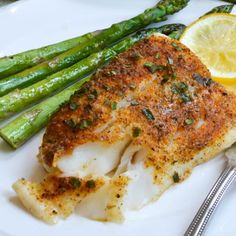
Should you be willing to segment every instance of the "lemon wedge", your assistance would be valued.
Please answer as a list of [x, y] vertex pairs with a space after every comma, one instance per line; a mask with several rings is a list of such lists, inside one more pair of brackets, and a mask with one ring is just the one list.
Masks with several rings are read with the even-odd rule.
[[215, 13], [203, 17], [188, 26], [181, 37], [180, 41], [191, 49], [202, 61], [206, 65], [210, 71], [214, 80], [229, 86], [236, 86], [236, 15], [220, 13]]

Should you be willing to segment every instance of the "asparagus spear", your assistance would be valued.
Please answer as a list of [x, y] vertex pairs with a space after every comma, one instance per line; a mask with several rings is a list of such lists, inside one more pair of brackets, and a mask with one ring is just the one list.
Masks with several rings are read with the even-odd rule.
[[206, 15], [214, 13], [231, 13], [232, 10], [234, 6], [233, 4], [226, 4], [228, 5], [224, 5], [218, 6], [214, 8], [210, 11], [205, 14]]
[[94, 31], [96, 32], [90, 33], [84, 34], [84, 35], [67, 40], [43, 47], [36, 49], [30, 50], [20, 53], [13, 55], [0, 58], [0, 78], [4, 78], [5, 77], [16, 73], [33, 66], [41, 62], [52, 58], [80, 44], [84, 43], [99, 33], [101, 31]]
[[14, 148], [17, 148], [35, 134], [46, 125], [49, 120], [51, 116], [59, 107], [62, 103], [68, 101], [70, 97], [75, 91], [79, 90], [84, 83], [90, 80], [90, 77], [85, 77], [78, 82], [66, 89], [54, 96], [40, 103], [11, 122], [5, 126], [0, 130], [0, 136], [9, 144]]
[[236, 0], [222, 0], [222, 1], [236, 4]]
[[[47, 124], [52, 114], [57, 111], [60, 105], [68, 101], [71, 95], [73, 95], [75, 91], [79, 89], [85, 82], [89, 81], [91, 77], [86, 77], [68, 88], [36, 105], [35, 106], [4, 126], [0, 130], [0, 135], [8, 144], [14, 148], [17, 148], [23, 144]], [[184, 26], [182, 25], [174, 27], [172, 25], [169, 25], [155, 29], [151, 29], [144, 31], [133, 37], [138, 37], [138, 41], [139, 40], [146, 36], [150, 35], [157, 32], [161, 33], [168, 32], [169, 36], [173, 33], [168, 30], [172, 28], [176, 33], [179, 26], [179, 31], [183, 32]], [[127, 41], [127, 39], [124, 41], [123, 42]]]
[[[183, 31], [186, 27], [184, 24], [166, 24], [168, 25], [164, 25], [157, 28], [158, 33], [161, 33], [169, 36], [170, 38], [170, 35], [179, 33]], [[175, 38], [177, 36], [173, 37], [171, 36], [171, 38]]]
[[151, 29], [142, 32], [126, 39], [117, 44], [112, 47], [96, 53], [92, 54], [88, 57], [78, 62], [70, 67], [56, 73], [52, 75], [47, 77], [47, 78], [21, 90], [16, 90], [0, 98], [0, 120], [5, 118], [23, 109], [27, 106], [43, 98], [64, 87], [70, 83], [76, 81], [77, 79], [87, 75], [108, 61], [116, 55], [121, 52], [125, 50], [145, 36], [150, 34], [150, 32], [168, 32], [168, 30], [176, 28], [177, 29], [183, 29], [183, 25], [169, 25], [158, 29]]
[[59, 55], [48, 61], [42, 63], [17, 74], [6, 78], [0, 81], [0, 97], [16, 88], [23, 88], [36, 82], [46, 77], [46, 76], [54, 73], [72, 65], [82, 59], [86, 57], [92, 53], [96, 52], [108, 46], [124, 37], [152, 23], [162, 21], [167, 15], [172, 14], [180, 10], [185, 7], [189, 0], [161, 0], [155, 7], [148, 9], [141, 14], [129, 20], [124, 21], [113, 25], [99, 34], [95, 36], [86, 42]]

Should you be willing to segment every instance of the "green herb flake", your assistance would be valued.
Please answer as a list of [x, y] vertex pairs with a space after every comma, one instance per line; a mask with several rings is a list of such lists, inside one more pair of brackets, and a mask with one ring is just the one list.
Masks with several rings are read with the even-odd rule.
[[113, 101], [111, 103], [111, 108], [112, 110], [116, 110], [117, 108], [117, 102]]
[[108, 85], [104, 84], [103, 87], [106, 91], [110, 91], [111, 89], [112, 88]]
[[90, 189], [95, 188], [95, 181], [93, 180], [88, 180], [86, 183], [86, 187]]
[[64, 120], [64, 123], [68, 126], [73, 129], [77, 127], [77, 122], [72, 119], [68, 119], [70, 120]]
[[83, 119], [78, 123], [80, 124], [78, 124], [80, 129], [82, 130], [87, 128], [92, 125], [92, 121], [87, 119]]
[[172, 76], [173, 79], [176, 79], [177, 76], [176, 73], [173, 73]]
[[189, 118], [185, 119], [184, 123], [187, 125], [189, 125], [193, 124], [194, 120], [192, 118]]
[[73, 103], [73, 102], [69, 104], [69, 108], [74, 111], [75, 110], [79, 107], [79, 105], [75, 103]]
[[145, 109], [142, 109], [143, 116], [144, 114], [145, 116], [148, 120], [153, 121], [155, 120], [155, 118], [151, 111], [147, 108], [143, 108]]
[[195, 80], [200, 84], [206, 87], [211, 85], [213, 82], [213, 80], [209, 78], [206, 78], [197, 73], [194, 73], [193, 76], [192, 76], [194, 80]]
[[167, 60], [169, 65], [173, 65], [174, 63], [173, 59], [170, 57], [168, 57]]
[[163, 77], [164, 80], [168, 81], [170, 79], [171, 75], [167, 74], [164, 74]]
[[133, 127], [132, 133], [133, 135], [133, 137], [138, 137], [141, 133], [141, 129], [138, 127]]
[[81, 182], [78, 178], [72, 177], [70, 180], [70, 184], [75, 188], [79, 188], [81, 186]]
[[176, 83], [172, 84], [171, 89], [172, 93], [176, 94], [180, 94], [188, 90], [188, 86], [187, 84], [183, 82], [178, 82], [180, 83]]
[[92, 100], [96, 99], [98, 97], [98, 93], [96, 89], [94, 89], [88, 96], [89, 99]]
[[175, 171], [172, 177], [174, 182], [175, 183], [179, 183], [180, 179], [179, 174], [176, 172]]
[[139, 102], [135, 100], [132, 100], [130, 104], [132, 105], [130, 106], [138, 106], [139, 104]]
[[85, 104], [84, 111], [88, 113], [92, 110], [92, 106], [89, 104], [87, 104], [86, 106]]
[[152, 74], [156, 72], [157, 71], [163, 71], [166, 67], [162, 65], [158, 65], [150, 62], [146, 62], [144, 65], [144, 67], [148, 69]]
[[178, 88], [180, 91], [184, 91], [188, 90], [188, 85], [187, 84], [183, 82], [180, 82], [176, 84]]
[[185, 103], [192, 101], [192, 99], [190, 95], [188, 94], [182, 93], [184, 94], [180, 94], [180, 96], [181, 100]]
[[183, 50], [179, 45], [178, 47], [177, 43], [173, 42], [170, 44], [178, 51], [182, 51]]
[[168, 83], [169, 78], [170, 77], [166, 78], [163, 78], [161, 81], [161, 85], [164, 85], [167, 81]]
[[77, 97], [81, 97], [87, 92], [87, 88], [84, 87], [82, 88], [75, 93], [77, 96]]
[[172, 93], [174, 94], [178, 94], [181, 100], [186, 103], [192, 101], [192, 99], [190, 95], [185, 92], [188, 90], [188, 86], [187, 84], [183, 82], [178, 82], [180, 83], [176, 83], [172, 84], [171, 89]]

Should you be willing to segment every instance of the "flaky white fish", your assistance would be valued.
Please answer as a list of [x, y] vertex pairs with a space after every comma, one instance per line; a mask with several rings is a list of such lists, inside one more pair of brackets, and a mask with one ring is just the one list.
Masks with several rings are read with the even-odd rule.
[[49, 173], [41, 183], [35, 183], [22, 179], [16, 182], [13, 186], [17, 194], [27, 209], [35, 216], [49, 223], [56, 223], [58, 219], [68, 217], [75, 209], [92, 219], [105, 221], [122, 222], [126, 211], [139, 209], [150, 202], [158, 199], [163, 192], [173, 184], [183, 181], [191, 172], [194, 167], [212, 158], [218, 153], [236, 141], [236, 96], [211, 80], [209, 71], [191, 51], [179, 42], [162, 36], [155, 35], [143, 40], [119, 56], [94, 75], [92, 81], [87, 84], [71, 98], [69, 103], [63, 106], [53, 117], [47, 127], [40, 150], [39, 159]]

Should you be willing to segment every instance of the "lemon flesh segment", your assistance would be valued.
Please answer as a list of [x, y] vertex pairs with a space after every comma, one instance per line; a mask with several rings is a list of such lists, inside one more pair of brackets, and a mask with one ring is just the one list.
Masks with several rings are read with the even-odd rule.
[[[206, 65], [214, 78], [215, 76], [217, 80], [221, 81], [225, 78], [229, 79], [233, 79], [232, 83], [236, 83], [236, 15], [226, 14], [211, 14], [211, 15], [204, 17], [199, 20], [195, 22], [186, 29], [180, 40], [184, 44], [190, 48], [202, 61]], [[230, 83], [229, 81], [226, 82]]]

